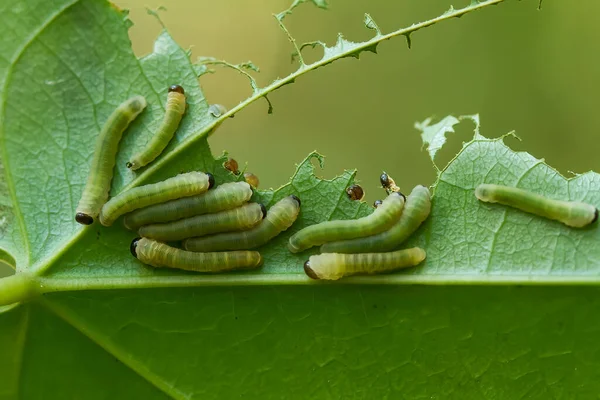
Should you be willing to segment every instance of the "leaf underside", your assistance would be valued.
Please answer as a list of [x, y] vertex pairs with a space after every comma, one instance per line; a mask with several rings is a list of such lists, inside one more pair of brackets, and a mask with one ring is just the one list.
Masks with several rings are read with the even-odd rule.
[[[72, 218], [84, 184], [96, 134], [114, 107], [131, 95], [144, 94], [150, 106], [124, 135], [113, 182], [112, 195], [130, 186], [161, 180], [187, 170], [211, 171], [220, 183], [238, 179], [222, 167], [224, 157], [213, 158], [205, 137], [218, 121], [207, 112], [209, 106], [198, 83], [199, 70], [165, 30], [157, 40], [153, 53], [139, 60], [132, 54], [126, 14], [104, 1], [30, 1], [0, 5], [0, 26], [4, 26], [0, 52], [0, 260], [40, 277], [43, 285], [63, 293], [49, 293], [21, 306], [4, 308], [0, 314], [0, 373], [6, 383], [0, 386], [0, 398], [37, 398], [51, 392], [58, 398], [229, 398], [234, 396], [280, 398], [284, 392], [292, 397], [336, 397], [553, 398], [592, 397], [600, 388], [596, 318], [600, 307], [597, 288], [501, 288], [410, 286], [349, 286], [314, 283], [302, 274], [302, 263], [314, 251], [292, 256], [285, 247], [286, 238], [302, 227], [325, 220], [358, 218], [371, 212], [369, 205], [348, 200], [343, 189], [353, 183], [354, 171], [347, 171], [330, 181], [317, 178], [313, 161], [324, 162], [316, 152], [300, 163], [290, 182], [275, 190], [258, 191], [254, 199], [268, 205], [293, 192], [302, 199], [302, 212], [293, 227], [260, 250], [266, 261], [261, 271], [208, 277], [144, 267], [128, 253], [128, 244], [135, 235], [120, 226], [81, 228]], [[419, 245], [428, 250], [425, 264], [404, 273], [346, 280], [351, 283], [524, 284], [573, 282], [600, 283], [600, 233], [597, 226], [578, 230], [501, 206], [478, 203], [472, 191], [481, 182], [518, 186], [550, 197], [584, 201], [600, 206], [600, 175], [590, 172], [568, 180], [530, 154], [511, 151], [502, 140], [481, 137], [477, 123], [475, 138], [438, 174], [431, 216], [406, 246]], [[175, 138], [155, 165], [136, 176], [124, 166], [130, 155], [143, 147], [162, 119], [167, 87], [175, 82], [185, 86], [189, 107]], [[69, 291], [76, 289], [161, 286], [238, 285], [297, 283], [320, 285], [309, 287], [210, 287]], [[448, 117], [443, 128], [425, 138], [432, 160], [458, 118]], [[428, 121], [418, 125], [425, 132], [434, 132]], [[336, 52], [351, 43], [340, 37]], [[381, 34], [370, 16], [367, 25]], [[402, 174], [389, 171], [398, 181]]]

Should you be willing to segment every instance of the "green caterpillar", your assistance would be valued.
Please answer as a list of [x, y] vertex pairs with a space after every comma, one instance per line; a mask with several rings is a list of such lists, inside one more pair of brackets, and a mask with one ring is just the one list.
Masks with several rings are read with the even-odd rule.
[[276, 236], [290, 227], [296, 219], [300, 210], [300, 199], [293, 194], [280, 200], [269, 209], [265, 218], [260, 223], [250, 230], [239, 232], [225, 233], [204, 237], [187, 239], [183, 245], [186, 250], [199, 252], [248, 249], [256, 248], [263, 245]]
[[223, 232], [237, 231], [250, 229], [261, 221], [267, 214], [266, 208], [262, 204], [254, 203], [249, 203], [240, 207], [215, 213], [199, 215], [163, 224], [154, 224], [142, 226], [138, 231], [141, 236], [161, 241], [177, 241], [192, 237], [196, 237]]
[[559, 221], [568, 226], [579, 228], [584, 227], [595, 222], [598, 218], [598, 209], [592, 205], [586, 203], [573, 201], [563, 201], [546, 198], [540, 195], [517, 188], [491, 184], [480, 184], [475, 191], [475, 196], [481, 201], [494, 203], [498, 203], [516, 208], [523, 211], [547, 218]]
[[388, 229], [397, 221], [401, 214], [404, 206], [405, 199], [403, 195], [393, 191], [374, 212], [368, 216], [354, 220], [342, 220], [328, 221], [306, 227], [293, 235], [289, 240], [288, 248], [293, 254], [307, 249], [313, 246], [320, 245], [327, 242], [350, 239], [372, 235], [382, 232]]
[[124, 218], [125, 227], [131, 230], [136, 230], [141, 226], [149, 224], [168, 222], [203, 214], [213, 213], [238, 207], [247, 202], [252, 197], [253, 191], [249, 184], [245, 182], [235, 182], [220, 185], [214, 189], [206, 192], [199, 195], [181, 198], [150, 206], [136, 210], [128, 214]]
[[424, 222], [429, 215], [431, 209], [430, 192], [425, 186], [417, 185], [406, 199], [406, 204], [398, 221], [388, 230], [375, 235], [347, 240], [326, 243], [321, 246], [321, 253], [362, 253], [383, 252], [390, 251], [396, 248], [415, 232], [419, 226]]
[[144, 96], [134, 96], [118, 106], [105, 123], [96, 141], [96, 145], [87, 182], [76, 210], [75, 220], [81, 224], [90, 225], [99, 214], [102, 207], [108, 199], [118, 147], [123, 133], [132, 121], [143, 111], [147, 104]]
[[183, 197], [195, 195], [205, 192], [214, 185], [214, 178], [211, 173], [195, 172], [180, 174], [176, 176], [157, 183], [136, 187], [121, 193], [110, 200], [102, 207], [99, 218], [102, 225], [109, 226], [120, 216], [136, 209], [163, 202]]
[[184, 89], [179, 85], [173, 85], [168, 88], [168, 93], [164, 119], [157, 131], [144, 150], [134, 155], [126, 165], [129, 169], [136, 170], [148, 164], [161, 154], [168, 144], [174, 135], [186, 110], [186, 99]]
[[260, 267], [263, 262], [262, 256], [257, 251], [241, 251], [206, 253], [195, 253], [178, 249], [151, 239], [143, 238], [137, 238], [132, 241], [130, 248], [132, 254], [143, 263], [158, 268], [162, 267], [180, 269], [191, 271], [209, 273], [222, 272], [239, 269], [251, 269]]
[[312, 256], [305, 262], [304, 267], [305, 272], [311, 279], [337, 280], [345, 276], [361, 274], [375, 274], [387, 272], [397, 269], [415, 266], [422, 262], [426, 257], [425, 251], [420, 248], [416, 247], [392, 252], [382, 253], [346, 254], [330, 253], [326, 253]]

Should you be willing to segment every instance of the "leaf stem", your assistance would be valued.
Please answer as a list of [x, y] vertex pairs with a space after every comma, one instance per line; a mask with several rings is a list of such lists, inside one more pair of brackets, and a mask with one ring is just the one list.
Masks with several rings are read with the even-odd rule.
[[447, 275], [401, 274], [350, 277], [337, 281], [326, 281], [312, 280], [304, 274], [227, 274], [223, 275], [193, 275], [145, 277], [101, 278], [39, 278], [39, 291], [43, 293], [70, 291], [159, 288], [176, 287], [231, 286], [242, 286], [295, 285], [349, 285], [466, 285], [479, 284], [484, 285], [499, 285], [556, 286], [577, 285], [596, 286], [600, 285], [600, 276], [551, 276], [529, 275]]
[[177, 159], [184, 150], [196, 142], [209, 136], [214, 132], [214, 127], [219, 125], [223, 121], [255, 101], [267, 95], [271, 92], [293, 82], [299, 77], [310, 71], [328, 64], [336, 60], [350, 56], [358, 51], [368, 49], [381, 42], [396, 36], [402, 36], [451, 18], [456, 18], [485, 7], [501, 3], [507, 0], [490, 0], [480, 3], [474, 3], [464, 8], [450, 11], [433, 19], [413, 25], [407, 28], [400, 29], [384, 35], [378, 35], [367, 41], [359, 43], [347, 50], [325, 55], [322, 59], [310, 64], [304, 64], [294, 72], [284, 78], [276, 80], [266, 87], [258, 88], [254, 94], [231, 109], [200, 131], [190, 135], [178, 146], [151, 165], [126, 186], [122, 190], [127, 190], [140, 184], [173, 159]]
[[36, 278], [34, 278], [30, 273], [19, 273], [0, 279], [0, 306], [4, 306], [23, 301], [28, 300], [35, 297], [41, 293], [41, 288]]

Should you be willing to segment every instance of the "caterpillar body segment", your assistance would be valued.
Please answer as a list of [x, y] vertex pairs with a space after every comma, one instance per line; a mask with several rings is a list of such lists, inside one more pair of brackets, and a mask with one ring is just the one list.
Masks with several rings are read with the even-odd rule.
[[376, 274], [388, 272], [398, 269], [415, 266], [421, 263], [426, 257], [425, 251], [420, 248], [416, 247], [392, 252], [352, 254], [328, 253], [311, 256], [304, 266], [305, 273], [312, 279], [333, 280], [337, 280], [343, 277], [354, 275]]
[[395, 249], [412, 235], [427, 218], [431, 210], [431, 202], [429, 190], [423, 186], [419, 185], [415, 187], [407, 198], [403, 211], [398, 221], [388, 230], [375, 235], [347, 240], [330, 242], [326, 243], [321, 246], [321, 252], [326, 253], [361, 253], [384, 252], [390, 251]]
[[235, 182], [231, 183], [224, 183], [213, 189], [198, 195], [180, 198], [138, 209], [128, 214], [124, 218], [124, 225], [131, 230], [136, 230], [141, 226], [151, 224], [168, 222], [203, 214], [214, 213], [235, 208], [240, 206], [250, 200], [253, 193], [252, 188], [245, 182]]
[[138, 238], [133, 240], [130, 247], [131, 253], [143, 263], [158, 268], [170, 268], [207, 273], [214, 273], [242, 269], [252, 269], [260, 267], [263, 262], [262, 256], [258, 252], [254, 251], [215, 252], [207, 253], [195, 253], [183, 250], [146, 238]]
[[147, 104], [144, 96], [134, 96], [119, 105], [105, 123], [96, 141], [96, 146], [86, 184], [76, 210], [75, 220], [81, 224], [88, 225], [92, 224], [99, 214], [102, 207], [108, 200], [119, 143], [123, 133], [129, 125], [145, 108]]
[[184, 249], [191, 251], [200, 252], [229, 250], [250, 249], [262, 246], [280, 233], [286, 230], [293, 224], [297, 217], [300, 210], [300, 201], [296, 196], [292, 195], [282, 199], [273, 205], [268, 211], [266, 216], [261, 222], [251, 229], [246, 231], [226, 233], [203, 237], [187, 239], [184, 243]]
[[254, 203], [249, 203], [240, 207], [215, 213], [194, 216], [167, 223], [146, 225], [141, 227], [138, 232], [140, 236], [145, 237], [164, 242], [171, 241], [177, 241], [192, 237], [198, 237], [223, 232], [237, 231], [250, 229], [261, 221], [266, 214], [266, 209], [262, 204]]
[[354, 220], [337, 220], [324, 222], [306, 227], [295, 234], [289, 239], [288, 248], [293, 254], [327, 242], [351, 239], [361, 237], [372, 235], [382, 232], [390, 228], [399, 218], [403, 210], [405, 199], [403, 195], [396, 192], [391, 192], [381, 204], [373, 213], [368, 216]]
[[168, 91], [167, 100], [164, 119], [158, 129], [144, 149], [133, 156], [126, 166], [132, 170], [136, 170], [150, 163], [160, 155], [173, 137], [186, 110], [186, 99], [184, 89], [178, 85], [172, 85]]
[[214, 185], [214, 178], [212, 174], [200, 172], [187, 172], [157, 183], [136, 187], [121, 193], [110, 200], [102, 207], [99, 218], [102, 225], [109, 226], [120, 216], [136, 209], [183, 197], [195, 195], [205, 192]]
[[555, 200], [521, 189], [499, 185], [489, 184], [480, 184], [475, 191], [475, 196], [481, 201], [506, 205], [533, 214], [543, 217], [561, 222], [569, 227], [581, 228], [591, 224], [598, 219], [598, 209], [590, 204], [574, 201], [567, 201]]

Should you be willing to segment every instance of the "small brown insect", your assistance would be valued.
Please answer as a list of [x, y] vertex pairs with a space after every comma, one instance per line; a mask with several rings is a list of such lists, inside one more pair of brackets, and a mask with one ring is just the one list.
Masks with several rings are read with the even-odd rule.
[[380, 177], [380, 182], [382, 186], [386, 191], [389, 195], [390, 192], [396, 192], [401, 193], [400, 191], [400, 187], [396, 185], [395, 181], [385, 172], [383, 172]]
[[228, 158], [228, 160], [223, 163], [224, 168], [236, 175], [240, 174], [238, 163], [236, 160], [232, 158]]
[[244, 178], [247, 183], [250, 184], [253, 188], [257, 188], [259, 185], [259, 180], [257, 176], [251, 173], [247, 172], [248, 173], [244, 173]]
[[350, 200], [361, 200], [364, 196], [364, 192], [361, 186], [357, 185], [358, 184], [353, 184], [346, 189], [346, 192]]
[[375, 200], [373, 204], [374, 209], [375, 208], [378, 208], [383, 202], [382, 200]]

